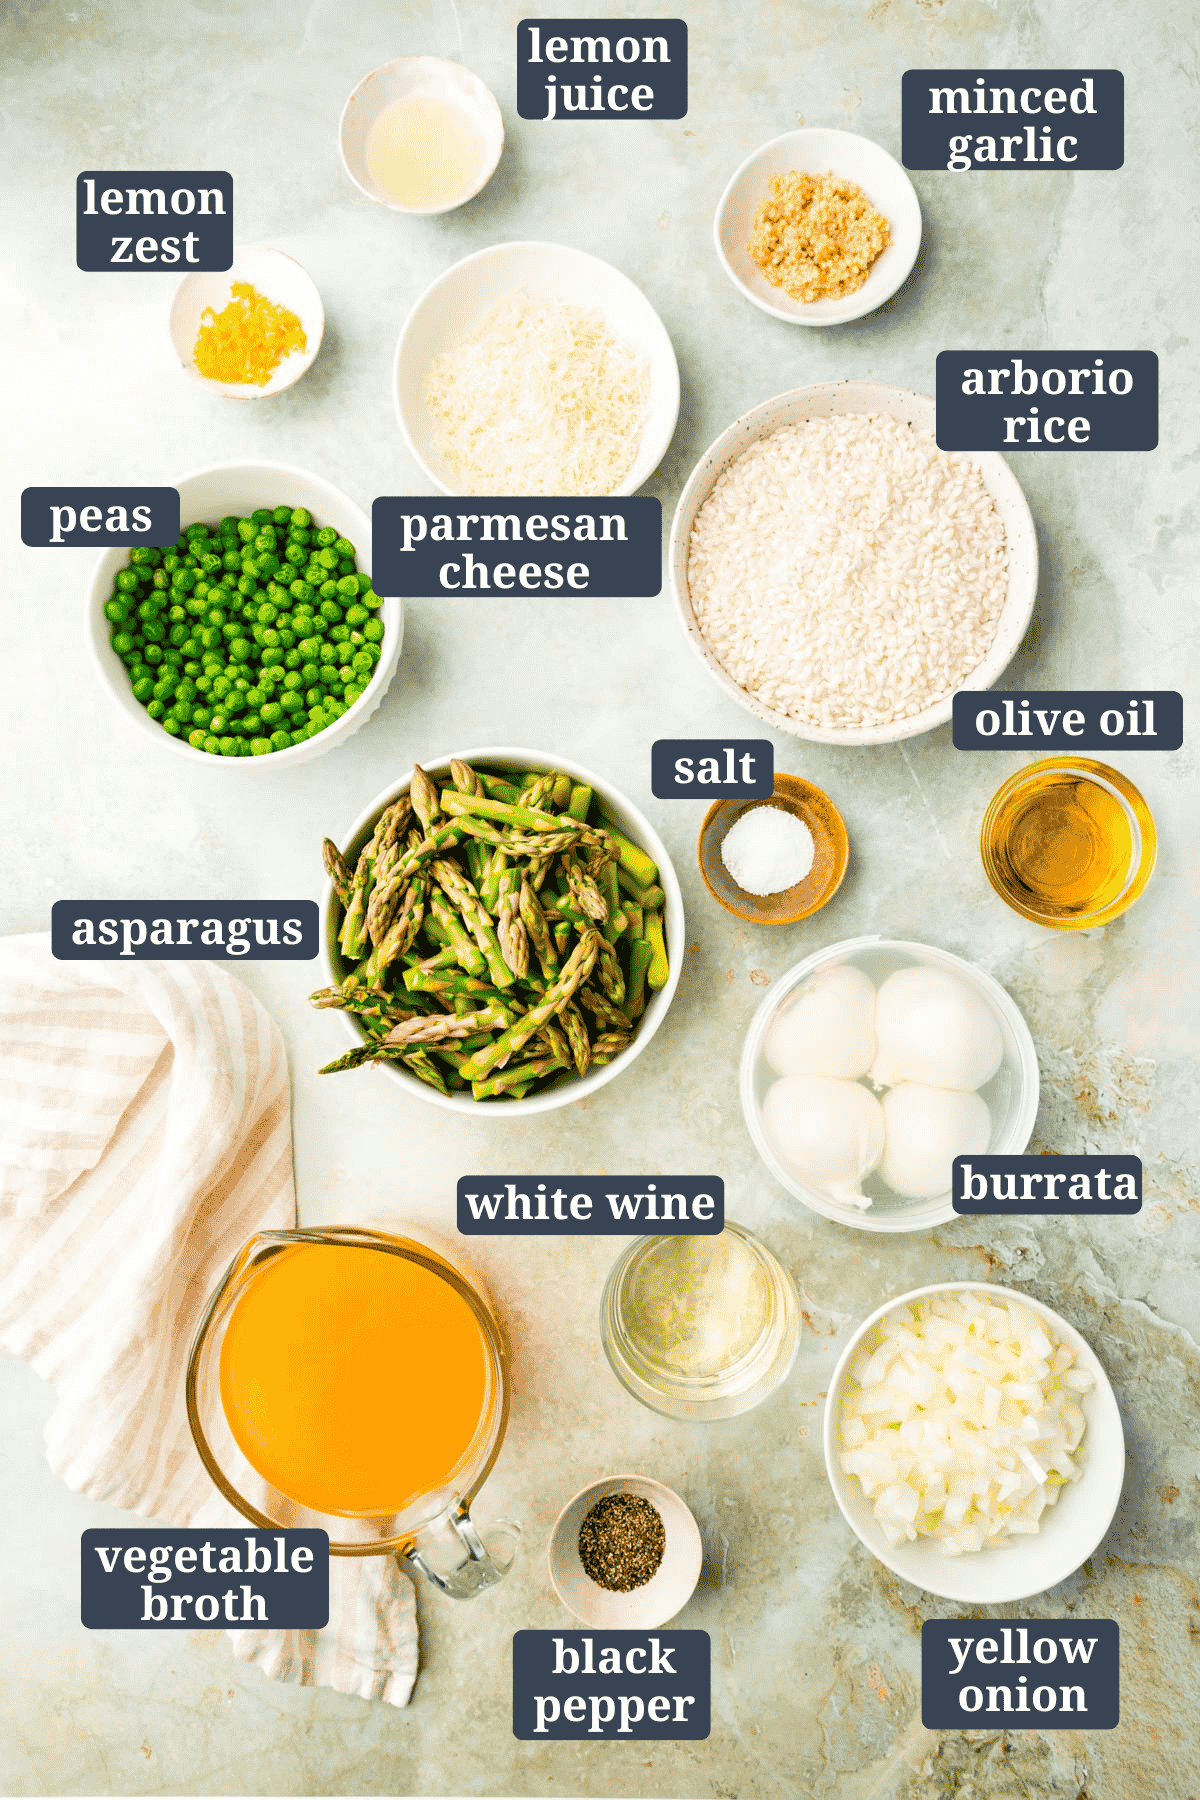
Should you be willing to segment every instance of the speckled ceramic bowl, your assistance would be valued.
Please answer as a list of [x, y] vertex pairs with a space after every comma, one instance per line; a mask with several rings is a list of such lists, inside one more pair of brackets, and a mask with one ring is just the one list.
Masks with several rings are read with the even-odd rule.
[[[688, 582], [688, 552], [695, 518], [722, 473], [757, 441], [786, 426], [839, 414], [882, 414], [933, 434], [935, 427], [934, 399], [903, 389], [873, 382], [835, 381], [792, 390], [767, 401], [735, 421], [708, 448], [695, 467], [676, 507], [669, 548], [670, 578], [676, 605], [689, 644], [720, 688], [750, 713], [792, 736], [825, 743], [852, 746], [892, 742], [922, 734], [951, 720], [953, 695], [945, 696], [914, 715], [883, 725], [847, 727], [814, 726], [764, 704], [734, 680], [707, 643], [692, 606]], [[995, 683], [1013, 657], [1027, 629], [1037, 594], [1038, 558], [1036, 534], [1030, 510], [1015, 476], [998, 453], [972, 455], [1006, 533], [1009, 564], [1008, 592], [991, 646], [965, 686], [983, 690]]]

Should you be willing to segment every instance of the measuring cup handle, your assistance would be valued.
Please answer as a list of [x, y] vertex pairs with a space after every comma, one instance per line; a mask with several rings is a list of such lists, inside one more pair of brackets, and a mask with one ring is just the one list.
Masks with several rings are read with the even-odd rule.
[[[446, 1523], [466, 1554], [452, 1569], [442, 1570], [433, 1566], [419, 1547], [419, 1541], [405, 1552], [409, 1561], [440, 1591], [455, 1599], [469, 1599], [502, 1580], [513, 1565], [522, 1529], [513, 1520], [501, 1519], [488, 1527], [488, 1534], [492, 1541], [492, 1550], [488, 1546], [465, 1509], [448, 1517]], [[505, 1540], [511, 1547], [505, 1556]]]

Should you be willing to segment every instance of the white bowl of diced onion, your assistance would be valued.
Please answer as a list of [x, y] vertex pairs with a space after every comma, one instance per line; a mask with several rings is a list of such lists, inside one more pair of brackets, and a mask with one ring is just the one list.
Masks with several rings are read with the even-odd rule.
[[[1031, 1598], [1063, 1581], [1091, 1556], [1109, 1528], [1122, 1492], [1125, 1463], [1123, 1430], [1115, 1396], [1096, 1354], [1074, 1326], [1030, 1295], [997, 1285], [962, 1282], [924, 1287], [891, 1300], [860, 1325], [841, 1355], [829, 1385], [824, 1424], [825, 1463], [834, 1495], [848, 1523], [866, 1548], [897, 1575], [936, 1596], [968, 1604], [995, 1605]], [[944, 1376], [952, 1368], [959, 1387], [948, 1390]]]
[[[680, 396], [678, 367], [669, 336], [655, 309], [636, 285], [613, 265], [573, 247], [547, 242], [525, 241], [496, 244], [470, 255], [437, 277], [416, 301], [399, 336], [394, 362], [394, 396], [397, 418], [412, 455], [424, 474], [443, 494], [566, 495], [574, 493], [632, 495], [651, 477], [668, 449], [677, 424]], [[448, 460], [441, 446], [448, 441], [429, 405], [429, 379], [435, 361], [460, 347], [510, 300], [516, 303], [560, 302], [598, 315], [619, 346], [628, 346], [646, 369], [648, 388], [636, 450], [622, 477], [609, 485], [582, 487], [568, 477], [547, 475], [553, 486], [523, 486], [502, 467], [480, 467], [472, 480]], [[501, 346], [496, 345], [479, 377], [494, 383], [505, 378]], [[462, 425], [472, 444], [492, 442], [479, 427], [479, 412], [465, 414]], [[544, 380], [553, 378], [564, 348], [546, 345], [542, 359]], [[523, 392], [536, 381], [538, 370], [527, 369], [520, 385]], [[521, 435], [527, 422], [513, 411], [512, 435]], [[538, 415], [531, 396], [530, 417]]]

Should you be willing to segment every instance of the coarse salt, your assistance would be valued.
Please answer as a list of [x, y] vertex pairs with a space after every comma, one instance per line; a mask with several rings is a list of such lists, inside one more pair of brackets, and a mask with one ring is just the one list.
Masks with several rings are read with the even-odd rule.
[[721, 844], [722, 861], [734, 882], [745, 892], [758, 896], [772, 895], [788, 890], [804, 880], [812, 868], [815, 852], [813, 835], [806, 823], [787, 810], [775, 805], [751, 807], [735, 821]]

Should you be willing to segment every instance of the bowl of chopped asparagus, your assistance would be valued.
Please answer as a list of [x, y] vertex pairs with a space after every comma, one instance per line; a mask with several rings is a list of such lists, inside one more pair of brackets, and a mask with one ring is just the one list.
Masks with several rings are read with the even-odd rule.
[[656, 1032], [673, 998], [682, 961], [684, 924], [680, 885], [662, 842], [642, 814], [618, 791], [579, 765], [520, 748], [489, 748], [431, 760], [376, 796], [339, 844], [325, 839], [322, 959], [327, 985], [311, 996], [314, 1006], [338, 1010], [355, 1046], [320, 1071], [333, 1074], [371, 1064], [434, 1105], [467, 1112], [486, 1106], [507, 1116], [550, 1110], [594, 1092], [630, 1065]]

